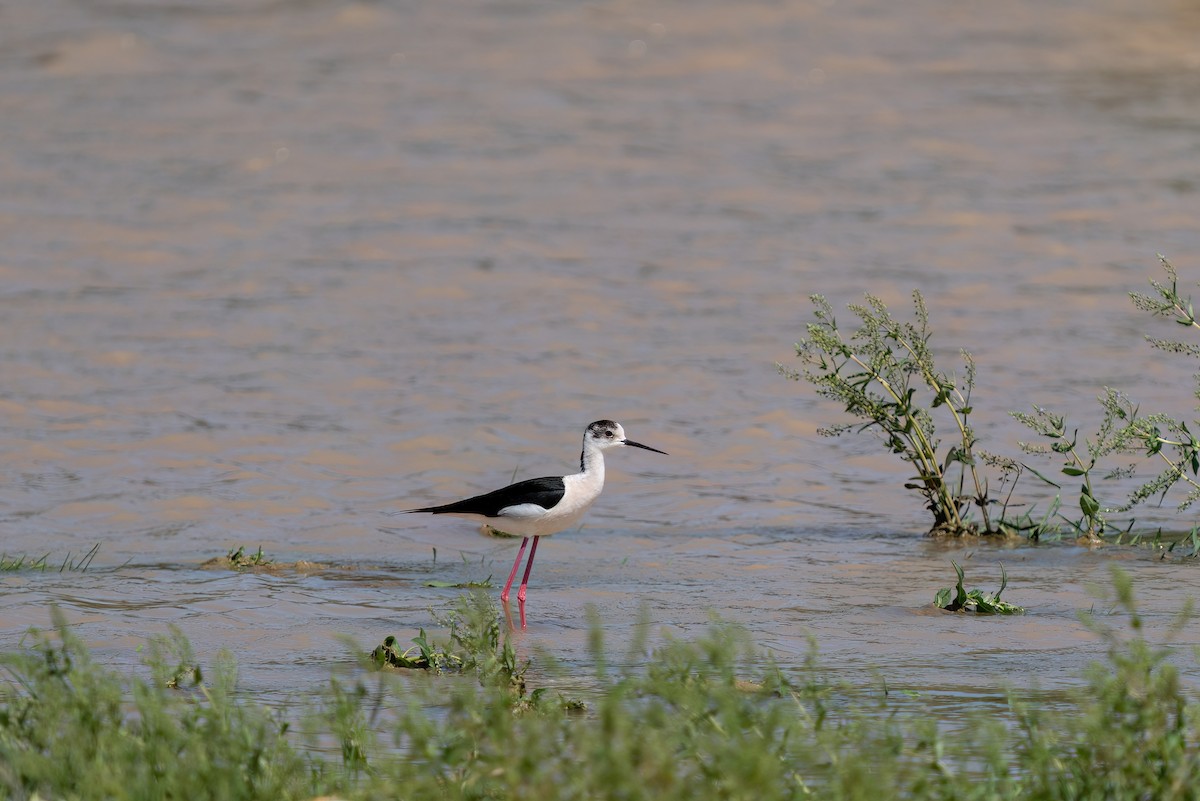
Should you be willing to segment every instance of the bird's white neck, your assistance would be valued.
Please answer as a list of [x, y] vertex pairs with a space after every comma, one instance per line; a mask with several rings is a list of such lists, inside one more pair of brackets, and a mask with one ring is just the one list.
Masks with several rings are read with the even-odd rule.
[[589, 447], [586, 443], [581, 453], [580, 466], [580, 475], [595, 480], [602, 484], [604, 479], [605, 467], [603, 452], [599, 448]]
[[605, 463], [602, 451], [585, 443], [581, 456], [581, 469], [579, 473], [564, 478], [568, 495], [571, 499], [570, 503], [580, 515], [598, 497], [603, 488], [605, 477]]

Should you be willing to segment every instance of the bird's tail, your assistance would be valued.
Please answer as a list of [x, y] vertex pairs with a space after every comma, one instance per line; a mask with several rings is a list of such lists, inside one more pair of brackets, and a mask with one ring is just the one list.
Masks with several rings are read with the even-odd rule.
[[461, 503], [451, 503], [443, 505], [408, 509], [391, 512], [388, 514], [395, 515], [418, 513], [441, 514], [458, 512], [463, 511], [459, 507]]

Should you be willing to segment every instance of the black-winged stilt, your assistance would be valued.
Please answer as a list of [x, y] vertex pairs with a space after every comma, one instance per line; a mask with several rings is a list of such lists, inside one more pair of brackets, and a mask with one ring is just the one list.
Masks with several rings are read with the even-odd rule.
[[666, 452], [627, 439], [621, 425], [610, 420], [600, 420], [590, 424], [585, 431], [579, 473], [563, 476], [554, 476], [524, 480], [491, 492], [444, 505], [405, 510], [409, 513], [447, 514], [478, 518], [499, 531], [524, 537], [501, 597], [507, 609], [510, 590], [526, 548], [532, 538], [528, 560], [518, 593], [521, 627], [526, 628], [525, 611], [526, 590], [539, 539], [574, 526], [602, 492], [605, 475], [604, 450], [620, 446], [630, 446], [665, 454]]

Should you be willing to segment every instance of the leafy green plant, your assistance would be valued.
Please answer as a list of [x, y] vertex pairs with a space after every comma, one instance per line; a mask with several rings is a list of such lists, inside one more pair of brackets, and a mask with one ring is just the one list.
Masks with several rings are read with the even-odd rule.
[[1025, 612], [1024, 608], [1001, 600], [1001, 595], [1007, 586], [1007, 576], [1003, 564], [1001, 564], [1001, 587], [995, 594], [986, 593], [978, 589], [964, 590], [964, 571], [953, 559], [951, 563], [957, 575], [957, 581], [953, 597], [951, 597], [951, 588], [942, 588], [936, 593], [934, 601], [935, 606], [950, 611], [972, 612], [983, 615], [992, 614], [1008, 615], [1021, 614]]
[[[1099, 462], [1112, 454], [1129, 452], [1131, 445], [1130, 422], [1138, 419], [1138, 410], [1123, 394], [1106, 387], [1100, 401], [1105, 413], [1095, 438], [1086, 438], [1081, 450], [1078, 440], [1078, 428], [1068, 434], [1065, 417], [1035, 406], [1033, 413], [1011, 412], [1013, 417], [1037, 434], [1049, 440], [1049, 444], [1019, 442], [1019, 446], [1027, 453], [1051, 456], [1062, 460], [1061, 473], [1068, 478], [1081, 480], [1078, 502], [1082, 517], [1075, 519], [1063, 517], [1079, 536], [1097, 540], [1111, 528], [1104, 509], [1097, 497], [1093, 476]], [[1103, 478], [1114, 479], [1130, 475], [1134, 468], [1130, 466], [1119, 466], [1108, 471]], [[1030, 467], [1026, 466], [1037, 477], [1059, 490], [1062, 486]]]
[[414, 645], [401, 652], [394, 635], [386, 636], [383, 643], [371, 652], [371, 659], [377, 667], [426, 670], [436, 673], [457, 673], [463, 670], [465, 663], [463, 658], [429, 642], [425, 629], [421, 628], [417, 637], [412, 638]]
[[485, 593], [474, 593], [468, 596], [460, 596], [454, 608], [437, 621], [448, 628], [448, 642], [442, 643], [432, 640], [423, 627], [412, 641], [414, 645], [401, 652], [395, 636], [390, 635], [370, 653], [371, 662], [377, 667], [427, 670], [437, 674], [474, 672], [483, 684], [514, 688], [520, 696], [525, 692], [524, 673], [528, 665], [519, 666], [514, 647], [506, 636], [502, 638], [498, 610]]
[[330, 682], [322, 702], [318, 719], [326, 725], [339, 746], [343, 767], [348, 772], [351, 782], [370, 767], [371, 755], [375, 752], [378, 740], [375, 728], [382, 699], [378, 695], [371, 709], [366, 709], [369, 693], [364, 682], [360, 679], [348, 686], [334, 677]]
[[[1084, 436], [1061, 415], [1038, 406], [1011, 414], [1041, 439], [1018, 444], [1025, 453], [1058, 459], [1058, 476], [1024, 462], [980, 450], [970, 422], [976, 368], [970, 354], [962, 350], [962, 377], [938, 369], [933, 361], [928, 312], [920, 292], [914, 292], [914, 319], [910, 322], [895, 320], [881, 300], [868, 294], [865, 303], [848, 305], [859, 325], [847, 334], [839, 325], [829, 302], [820, 295], [811, 295], [816, 317], [795, 349], [804, 367], [799, 370], [778, 366], [786, 377], [811, 383], [820, 395], [837, 401], [859, 421], [820, 429], [821, 434], [832, 436], [871, 430], [880, 436], [887, 448], [910, 466], [915, 474], [904, 486], [919, 493], [933, 518], [930, 534], [1018, 534], [1036, 540], [1070, 531], [1084, 540], [1143, 541], [1142, 535], [1131, 535], [1135, 521], [1126, 514], [1151, 498], [1164, 499], [1178, 484], [1186, 487], [1180, 511], [1200, 500], [1200, 434], [1200, 425], [1161, 413], [1145, 414], [1123, 392], [1105, 387], [1099, 399], [1104, 416], [1096, 432]], [[1153, 293], [1129, 293], [1137, 308], [1170, 319], [1196, 333], [1200, 326], [1191, 297], [1182, 293], [1175, 268], [1160, 256], [1167, 281], [1150, 280]], [[1026, 471], [1058, 491], [1046, 512], [1036, 517], [1032, 508], [1013, 500], [1013, 490]], [[1166, 352], [1200, 359], [1200, 343], [1147, 336], [1152, 346]], [[1157, 473], [1130, 492], [1124, 488], [1105, 491], [1103, 482], [1124, 482], [1137, 477], [1144, 463], [1137, 454], [1158, 461]], [[953, 442], [943, 449], [935, 423], [949, 423]], [[985, 467], [1000, 479], [992, 489]], [[1197, 370], [1195, 396], [1200, 400], [1200, 374]]]
[[[960, 351], [964, 370], [961, 378], [936, 368], [931, 350], [927, 308], [920, 292], [913, 292], [915, 322], [896, 321], [880, 299], [867, 294], [865, 304], [851, 304], [847, 308], [859, 318], [859, 327], [847, 337], [837, 322], [831, 304], [821, 295], [811, 295], [817, 321], [807, 324], [807, 337], [795, 346], [804, 367], [798, 371], [778, 365], [785, 377], [814, 384], [819, 394], [842, 404], [847, 412], [863, 421], [824, 428], [819, 432], [828, 436], [870, 430], [880, 435], [888, 449], [910, 465], [916, 474], [905, 487], [919, 492], [934, 519], [930, 533], [954, 535], [1003, 532], [993, 521], [988, 508], [993, 504], [975, 449], [977, 438], [969, 422], [977, 367], [968, 351]], [[934, 417], [949, 421], [953, 432], [953, 443], [942, 451]], [[979, 523], [971, 519], [972, 507], [979, 513]]]
[[[1162, 497], [1181, 481], [1188, 489], [1179, 509], [1185, 509], [1200, 498], [1200, 440], [1191, 432], [1186, 423], [1161, 414], [1131, 419], [1128, 429], [1129, 436], [1139, 442], [1148, 456], [1157, 458], [1166, 465], [1158, 475], [1138, 488], [1130, 498], [1130, 506], [1155, 496]], [[1169, 317], [1195, 334], [1200, 328], [1190, 296], [1180, 295], [1176, 270], [1168, 260], [1160, 256], [1161, 263], [1168, 277], [1168, 283], [1150, 280], [1155, 294], [1129, 293], [1135, 306], [1156, 316]], [[1147, 340], [1157, 350], [1200, 359], [1200, 344], [1147, 336]], [[1194, 396], [1200, 401], [1200, 372], [1196, 373]]]
[[273, 560], [266, 557], [260, 545], [255, 553], [245, 553], [245, 546], [239, 546], [235, 549], [231, 549], [226, 556], [230, 564], [233, 569], [240, 569], [258, 567], [265, 567], [273, 564]]
[[[1061, 471], [1066, 477], [1081, 479], [1078, 504], [1082, 516], [1075, 520], [1064, 518], [1079, 535], [1094, 540], [1111, 534], [1121, 540], [1134, 526], [1131, 519], [1123, 530], [1112, 526], [1108, 514], [1125, 513], [1151, 498], [1164, 498], [1178, 484], [1184, 484], [1188, 491], [1178, 507], [1183, 511], [1200, 498], [1200, 439], [1191, 432], [1187, 422], [1162, 413], [1144, 414], [1122, 393], [1106, 387], [1099, 399], [1104, 413], [1099, 429], [1080, 446], [1078, 429], [1069, 430], [1065, 418], [1035, 406], [1033, 413], [1012, 413], [1015, 418], [1048, 441], [1049, 445], [1019, 443], [1026, 452], [1043, 454], [1062, 459]], [[1138, 452], [1161, 463], [1157, 474], [1137, 486], [1123, 502], [1104, 504], [1099, 499], [1096, 480], [1099, 461], [1114, 454], [1133, 454]], [[1150, 280], [1154, 293], [1129, 293], [1135, 306], [1154, 315], [1170, 318], [1194, 332], [1200, 329], [1191, 298], [1180, 293], [1178, 275], [1170, 262], [1160, 256], [1168, 281]], [[1200, 358], [1200, 344], [1147, 336], [1149, 343], [1160, 351]], [[1136, 463], [1110, 467], [1098, 476], [1104, 479], [1124, 479], [1136, 475], [1140, 465]], [[1060, 485], [1029, 467], [1035, 475], [1058, 489]], [[1200, 400], [1200, 375], [1198, 371], [1196, 397]]]
[[203, 683], [203, 672], [189, 642], [178, 627], [171, 625], [169, 629], [169, 635], [157, 635], [149, 638], [146, 663], [151, 669], [156, 685], [174, 689], [189, 689], [201, 687]]

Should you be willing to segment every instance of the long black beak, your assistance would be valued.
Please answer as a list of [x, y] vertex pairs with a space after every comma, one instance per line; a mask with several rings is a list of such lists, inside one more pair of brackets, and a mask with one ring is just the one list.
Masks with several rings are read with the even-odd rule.
[[622, 443], [625, 445], [639, 448], [659, 453], [665, 455], [670, 455], [665, 452], [643, 444], [626, 439]]

